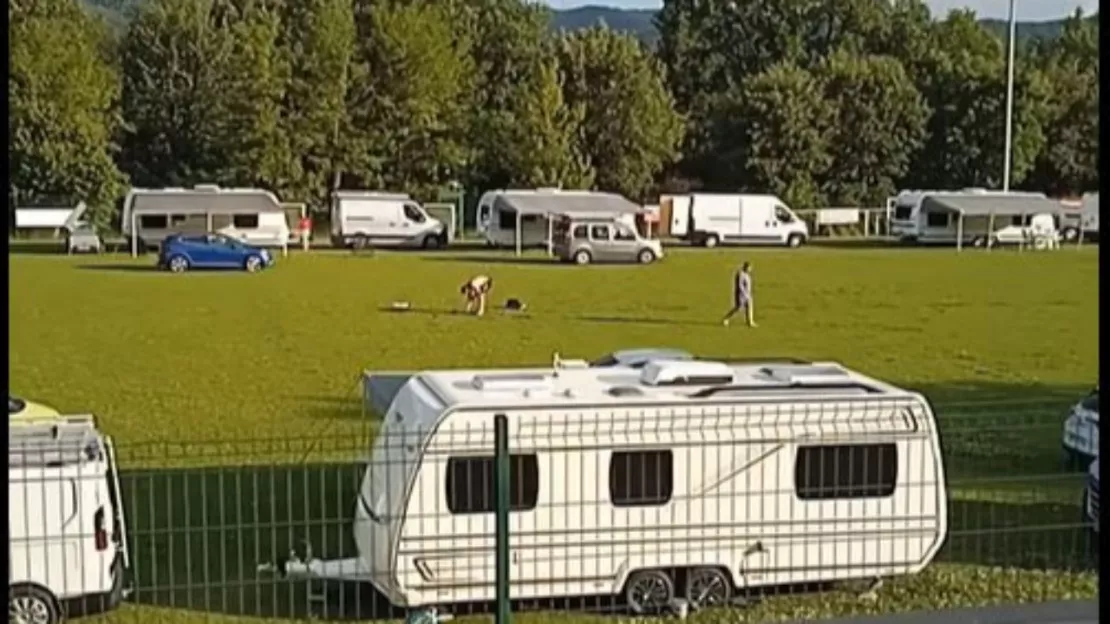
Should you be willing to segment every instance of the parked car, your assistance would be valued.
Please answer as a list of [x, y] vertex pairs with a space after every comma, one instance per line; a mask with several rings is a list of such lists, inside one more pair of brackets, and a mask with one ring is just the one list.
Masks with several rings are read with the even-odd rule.
[[273, 265], [274, 259], [268, 250], [248, 244], [225, 235], [208, 233], [196, 235], [171, 235], [163, 240], [158, 260], [158, 267], [178, 273], [194, 268], [236, 268], [254, 272]]
[[560, 260], [582, 265], [598, 262], [632, 263], [649, 264], [664, 256], [660, 241], [641, 237], [634, 228], [619, 220], [607, 217], [564, 217], [559, 219], [553, 230], [553, 251]]
[[9, 421], [14, 420], [34, 420], [46, 418], [54, 418], [60, 415], [58, 411], [48, 406], [33, 402], [9, 395]]
[[1072, 407], [1064, 423], [1064, 430], [1062, 442], [1064, 463], [1070, 469], [1084, 470], [1098, 456], [1099, 442], [1099, 390], [1096, 386], [1089, 394]]

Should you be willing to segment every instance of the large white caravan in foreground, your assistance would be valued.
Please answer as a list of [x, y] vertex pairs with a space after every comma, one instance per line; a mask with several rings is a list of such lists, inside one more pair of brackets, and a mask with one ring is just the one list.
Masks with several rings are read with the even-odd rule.
[[355, 559], [284, 562], [285, 574], [370, 582], [396, 605], [420, 607], [494, 599], [493, 418], [500, 413], [508, 417], [511, 455], [510, 576], [513, 599], [620, 594], [635, 612], [649, 612], [684, 596], [695, 608], [727, 602], [732, 592], [767, 586], [917, 573], [933, 560], [947, 533], [944, 471], [934, 414], [924, 397], [831, 363], [744, 364], [672, 359], [649, 361], [644, 367], [589, 367], [582, 361], [561, 361], [546, 369], [426, 371], [410, 376], [392, 400], [354, 506]]
[[104, 610], [115, 606], [124, 597], [129, 560], [120, 490], [111, 439], [97, 432], [93, 416], [45, 416], [9, 420], [9, 617], [12, 621], [54, 624], [62, 620], [71, 605], [84, 612]]

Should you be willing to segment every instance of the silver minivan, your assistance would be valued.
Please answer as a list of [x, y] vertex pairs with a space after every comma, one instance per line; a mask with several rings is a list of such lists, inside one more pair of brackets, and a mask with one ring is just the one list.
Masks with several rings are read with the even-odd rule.
[[561, 261], [583, 265], [593, 263], [632, 263], [649, 264], [663, 257], [663, 250], [659, 240], [643, 238], [633, 227], [621, 221], [606, 217], [574, 217], [564, 216], [557, 221], [553, 229], [553, 251]]

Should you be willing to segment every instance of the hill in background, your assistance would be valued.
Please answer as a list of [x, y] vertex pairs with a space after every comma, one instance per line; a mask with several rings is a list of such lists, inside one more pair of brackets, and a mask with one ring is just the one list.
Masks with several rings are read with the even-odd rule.
[[[601, 25], [605, 25], [614, 30], [630, 33], [651, 46], [659, 39], [653, 21], [655, 10], [637, 10], [591, 5], [567, 10], [552, 10], [551, 29], [573, 31]], [[134, 10], [144, 0], [84, 0], [88, 5], [105, 18], [113, 27], [121, 30], [126, 27], [127, 20]], [[1063, 19], [1041, 22], [1018, 22], [1017, 31], [1019, 40], [1036, 39], [1052, 39], [1059, 35], [1064, 23]], [[985, 19], [980, 22], [989, 30], [1004, 40], [1009, 26], [1005, 20]], [[1087, 19], [1097, 20], [1097, 13]]]

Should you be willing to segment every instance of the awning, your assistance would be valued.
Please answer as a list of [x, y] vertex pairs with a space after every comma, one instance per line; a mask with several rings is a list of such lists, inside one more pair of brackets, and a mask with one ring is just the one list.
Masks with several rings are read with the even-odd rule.
[[243, 189], [199, 190], [189, 189], [141, 190], [135, 188], [130, 206], [132, 215], [153, 214], [202, 215], [207, 214], [255, 214], [267, 212], [284, 212], [282, 205], [272, 193], [263, 190]]
[[493, 205], [495, 211], [506, 211], [526, 215], [572, 214], [576, 215], [606, 215], [617, 216], [642, 212], [645, 208], [619, 195], [608, 193], [571, 193], [534, 194], [517, 194], [504, 193], [497, 196]]
[[992, 214], [998, 216], [1014, 216], [1044, 214], [1060, 214], [1064, 212], [1064, 207], [1059, 201], [1043, 197], [1029, 196], [1020, 196], [980, 195], [978, 196], [927, 196], [922, 203], [922, 211], [927, 212], [949, 212], [959, 214], [965, 217], [972, 216], [987, 216]]

